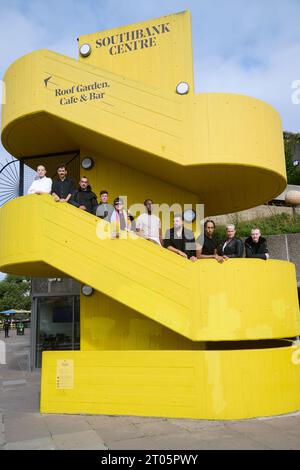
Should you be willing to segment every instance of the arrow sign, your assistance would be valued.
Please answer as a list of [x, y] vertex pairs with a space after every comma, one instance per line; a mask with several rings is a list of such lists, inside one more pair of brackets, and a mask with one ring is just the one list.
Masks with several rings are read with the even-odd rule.
[[46, 89], [48, 87], [48, 83], [52, 77], [51, 75], [50, 77], [49, 77], [44, 80], [45, 85]]

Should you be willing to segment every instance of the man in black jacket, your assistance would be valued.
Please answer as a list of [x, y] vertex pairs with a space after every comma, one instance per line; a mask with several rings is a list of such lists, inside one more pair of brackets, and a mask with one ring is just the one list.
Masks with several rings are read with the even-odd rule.
[[92, 192], [92, 189], [90, 185], [87, 177], [83, 176], [80, 181], [78, 190], [73, 193], [70, 203], [75, 206], [82, 210], [86, 211], [94, 215], [96, 214], [96, 210], [98, 205], [97, 198], [96, 194]]
[[166, 232], [164, 240], [164, 247], [177, 254], [194, 262], [197, 261], [196, 254], [195, 240], [194, 235], [192, 231], [184, 228], [183, 215], [174, 215], [174, 227]]
[[251, 231], [251, 236], [246, 239], [245, 242], [246, 258], [257, 258], [261, 259], [266, 260], [269, 258], [269, 252], [267, 246], [267, 242], [265, 238], [261, 237], [261, 233], [259, 229], [255, 228], [254, 227]]
[[234, 225], [229, 225], [226, 227], [227, 239], [219, 245], [219, 255], [222, 256], [226, 260], [229, 258], [242, 258], [244, 249], [242, 240], [236, 237], [236, 230]]

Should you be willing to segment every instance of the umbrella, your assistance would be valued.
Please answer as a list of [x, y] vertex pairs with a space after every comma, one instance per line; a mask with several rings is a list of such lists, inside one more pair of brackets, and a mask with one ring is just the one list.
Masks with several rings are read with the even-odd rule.
[[10, 315], [15, 314], [31, 313], [31, 311], [25, 310], [21, 310], [9, 309], [11, 310], [1, 311], [0, 314]]

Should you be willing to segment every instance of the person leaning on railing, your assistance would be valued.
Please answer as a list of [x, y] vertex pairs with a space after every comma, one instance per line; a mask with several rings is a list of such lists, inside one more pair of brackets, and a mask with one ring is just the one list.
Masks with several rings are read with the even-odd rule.
[[269, 252], [267, 246], [267, 240], [263, 237], [261, 235], [261, 231], [257, 228], [253, 228], [251, 231], [251, 235], [245, 241], [246, 258], [257, 258], [265, 260], [269, 259]]
[[234, 225], [231, 224], [226, 227], [226, 232], [227, 236], [226, 240], [221, 243], [218, 248], [218, 254], [226, 260], [230, 258], [242, 258], [244, 249], [242, 240], [236, 237], [236, 230]]
[[53, 197], [56, 202], [69, 202], [75, 189], [73, 181], [67, 177], [67, 171], [66, 166], [63, 164], [57, 168], [57, 179], [53, 180], [52, 190], [51, 192]]
[[80, 180], [78, 189], [74, 191], [74, 192], [69, 202], [73, 205], [81, 210], [85, 211], [94, 215], [96, 214], [98, 203], [96, 194], [92, 190], [87, 177], [83, 176]]
[[184, 219], [182, 214], [174, 214], [174, 225], [171, 229], [166, 231], [163, 245], [167, 249], [193, 262], [197, 261], [196, 254], [196, 247], [194, 235], [192, 231], [184, 227]]
[[37, 168], [37, 175], [35, 179], [32, 183], [28, 191], [28, 194], [39, 194], [37, 195], [46, 194], [50, 194], [51, 192], [52, 186], [52, 182], [51, 178], [46, 177], [46, 173], [47, 173], [45, 166], [41, 165], [40, 164]]
[[114, 206], [108, 202], [108, 191], [106, 190], [101, 190], [100, 193], [100, 202], [97, 208], [96, 212], [96, 216], [107, 221], [110, 221], [111, 216], [114, 211]]
[[204, 224], [204, 233], [203, 240], [201, 236], [199, 236], [196, 241], [196, 253], [198, 259], [214, 259], [220, 263], [222, 263], [225, 261], [223, 257], [217, 254], [218, 243], [214, 235], [215, 230], [216, 226], [213, 220], [208, 219]]

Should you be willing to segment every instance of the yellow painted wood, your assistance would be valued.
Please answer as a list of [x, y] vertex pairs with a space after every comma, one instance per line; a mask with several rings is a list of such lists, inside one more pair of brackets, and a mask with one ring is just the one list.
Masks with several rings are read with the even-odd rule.
[[[78, 413], [120, 415], [157, 416], [180, 418], [209, 419], [239, 419], [273, 415], [292, 412], [300, 408], [300, 383], [299, 346], [272, 349], [219, 351], [121, 351], [73, 352], [43, 352], [43, 361], [41, 397], [41, 413]], [[73, 360], [74, 368], [74, 389], [56, 389], [57, 360]]]
[[[260, 343], [261, 349], [236, 350], [231, 342], [233, 350], [205, 351], [207, 341], [265, 340], [300, 335], [300, 324], [294, 265], [286, 262], [238, 259], [220, 265], [212, 260], [202, 260], [194, 264], [133, 235], [121, 240], [108, 240], [108, 224], [67, 204], [55, 204], [51, 197], [33, 195], [12, 201], [0, 209], [0, 269], [8, 273], [47, 277], [69, 276], [93, 287], [96, 293], [90, 298], [81, 298], [81, 352], [43, 353], [41, 411], [49, 413], [106, 413], [218, 419], [244, 418], [289, 412], [299, 408], [299, 361], [293, 361], [296, 350], [292, 348], [263, 349], [267, 342]], [[286, 175], [281, 120], [275, 110], [262, 101], [244, 96], [222, 93], [194, 94], [193, 57], [189, 12], [183, 13], [80, 37], [79, 46], [86, 42], [92, 45], [92, 55], [76, 60], [45, 50], [35, 51], [12, 63], [5, 76], [6, 102], [2, 109], [2, 144], [16, 158], [79, 149], [82, 157], [89, 155], [95, 160], [95, 167], [87, 174], [95, 190], [108, 189], [111, 197], [127, 195], [129, 204], [151, 197], [158, 203], [205, 204], [205, 215], [213, 215], [238, 211], [266, 202], [282, 192], [286, 184]], [[176, 85], [180, 80], [189, 82], [191, 92], [183, 97], [175, 93]], [[49, 158], [43, 161], [53, 176], [56, 160]], [[132, 40], [122, 40], [131, 34]], [[99, 238], [99, 227], [104, 238]]]
[[[46, 278], [53, 274], [54, 269], [93, 287], [97, 291], [142, 314], [181, 335], [194, 341], [234, 340], [278, 338], [298, 335], [300, 331], [299, 312], [296, 284], [295, 266], [287, 262], [271, 260], [232, 259], [222, 265], [213, 260], [202, 260], [192, 263], [150, 242], [130, 234], [128, 239], [118, 240], [99, 239], [96, 234], [97, 226], [110, 225], [68, 204], [56, 204], [50, 195], [33, 195], [13, 200], [0, 209], [0, 269], [5, 272], [41, 275]], [[91, 303], [86, 310], [94, 308]], [[7, 238], [7, 233], [15, 235]]]
[[187, 10], [179, 13], [149, 20], [135, 24], [80, 36], [79, 41], [79, 49], [82, 44], [89, 43], [93, 51], [87, 58], [78, 56], [83, 63], [106, 69], [116, 74], [168, 91], [175, 90], [178, 83], [184, 81], [188, 83], [193, 91], [194, 85], [193, 58], [191, 24], [191, 16]]
[[[248, 97], [221, 93], [177, 95], [173, 89], [168, 91], [115, 74], [107, 70], [42, 49], [16, 61], [8, 70], [4, 78], [7, 92], [7, 104], [3, 106], [2, 143], [10, 153], [18, 157], [56, 152], [84, 147], [95, 155], [96, 165], [100, 165], [99, 156], [116, 161], [195, 194], [199, 203], [204, 203], [206, 215], [238, 211], [263, 203], [273, 198], [283, 190], [286, 184], [286, 176], [281, 121], [275, 110], [261, 101]], [[72, 93], [79, 102], [70, 105], [60, 104], [61, 96], [56, 96], [58, 90], [66, 90], [94, 83], [106, 83], [104, 99], [80, 102], [81, 92]], [[46, 86], [44, 80], [51, 77]]]

